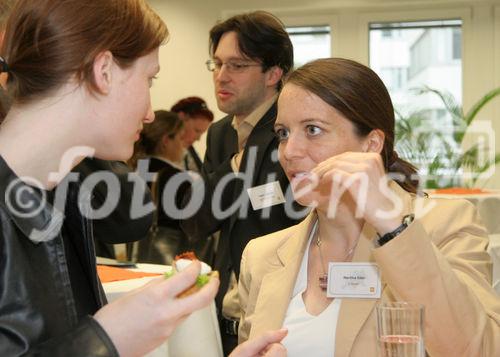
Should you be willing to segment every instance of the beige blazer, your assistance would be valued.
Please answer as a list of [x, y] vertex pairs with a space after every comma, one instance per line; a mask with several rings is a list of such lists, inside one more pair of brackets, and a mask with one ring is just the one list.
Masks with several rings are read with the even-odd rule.
[[[365, 223], [352, 261], [378, 263], [382, 278], [382, 301], [408, 301], [422, 303], [425, 307], [425, 347], [430, 356], [456, 357], [463, 356], [500, 356], [500, 299], [491, 287], [491, 262], [487, 251], [488, 237], [473, 205], [466, 201], [422, 198], [417, 199], [394, 184], [393, 189], [401, 199], [404, 213], [419, 212], [419, 204], [429, 213], [417, 218], [405, 231], [382, 247], [375, 248], [372, 241], [376, 234], [374, 228]], [[242, 314], [239, 333], [240, 342], [272, 329], [278, 329], [282, 326], [311, 230], [317, 217], [313, 211], [303, 222], [287, 229], [253, 240], [247, 246], [242, 257], [239, 291]], [[379, 299], [343, 299], [338, 319], [335, 343], [335, 357], [353, 356], [358, 357], [374, 356], [376, 352], [376, 325], [375, 306]], [[311, 355], [318, 346], [311, 346]]]

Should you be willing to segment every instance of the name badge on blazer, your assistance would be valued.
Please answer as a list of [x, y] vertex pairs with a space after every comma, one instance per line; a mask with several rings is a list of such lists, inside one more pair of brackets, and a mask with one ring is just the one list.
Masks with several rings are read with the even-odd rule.
[[282, 190], [278, 181], [273, 182], [257, 186], [247, 189], [247, 193], [248, 193], [253, 210], [257, 210], [286, 202]]
[[354, 298], [373, 299], [380, 298], [381, 294], [381, 282], [379, 269], [377, 264], [369, 263], [365, 263], [341, 262], [343, 263], [330, 262], [328, 268], [328, 278], [327, 297], [336, 298]]

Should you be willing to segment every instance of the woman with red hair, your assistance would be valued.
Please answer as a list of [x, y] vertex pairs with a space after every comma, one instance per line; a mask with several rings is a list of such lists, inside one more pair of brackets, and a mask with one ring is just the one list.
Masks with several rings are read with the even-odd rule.
[[214, 117], [213, 113], [208, 107], [205, 101], [198, 97], [193, 96], [179, 100], [171, 109], [171, 111], [178, 113], [180, 118], [184, 121], [184, 128], [183, 144], [187, 151], [183, 160], [185, 169], [198, 172], [201, 172], [202, 161], [193, 146], [194, 142], [198, 141], [202, 135], [206, 132]]

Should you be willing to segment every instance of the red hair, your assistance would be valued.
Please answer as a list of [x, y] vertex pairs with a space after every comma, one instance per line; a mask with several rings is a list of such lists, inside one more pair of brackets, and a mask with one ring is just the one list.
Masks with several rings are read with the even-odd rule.
[[205, 101], [201, 98], [193, 96], [194, 97], [189, 97], [179, 100], [173, 107], [172, 105], [171, 111], [178, 113], [182, 112], [189, 117], [201, 116], [205, 117], [208, 121], [212, 122], [214, 118], [213, 112], [209, 109]]
[[126, 68], [132, 65], [135, 60], [149, 53], [161, 45], [166, 40], [168, 33], [166, 25], [144, 0], [18, 0], [15, 4], [8, 20], [1, 54], [8, 64], [9, 70], [8, 89], [14, 101], [25, 102], [37, 97], [45, 95], [61, 86], [73, 76], [81, 83], [85, 83], [91, 91], [98, 92], [93, 76], [93, 65], [95, 57], [101, 52], [109, 50], [120, 67]]

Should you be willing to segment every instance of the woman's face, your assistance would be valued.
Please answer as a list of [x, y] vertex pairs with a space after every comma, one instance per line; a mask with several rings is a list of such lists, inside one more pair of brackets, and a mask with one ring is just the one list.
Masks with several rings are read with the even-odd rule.
[[158, 48], [150, 53], [136, 60], [130, 68], [122, 69], [115, 63], [111, 72], [111, 85], [110, 90], [103, 100], [107, 101], [106, 117], [101, 116], [101, 141], [98, 146], [96, 156], [106, 159], [127, 160], [132, 155], [134, 142], [138, 140], [144, 123], [148, 123], [154, 121], [154, 113], [151, 106], [150, 89], [153, 80], [159, 69]]
[[[319, 163], [331, 157], [348, 151], [355, 152], [366, 151], [365, 139], [360, 137], [356, 134], [354, 125], [334, 108], [325, 102], [316, 95], [296, 85], [290, 83], [285, 85], [279, 97], [278, 104], [278, 113], [275, 125], [275, 131], [279, 140], [279, 161], [292, 185], [292, 189], [297, 190], [297, 183]], [[297, 199], [303, 206], [311, 203], [313, 199], [312, 195], [306, 195]]]
[[192, 117], [186, 117], [184, 120], [184, 124], [185, 132], [183, 138], [184, 147], [189, 148], [194, 142], [198, 141], [203, 134], [208, 128], [211, 122], [203, 116], [194, 116]]

